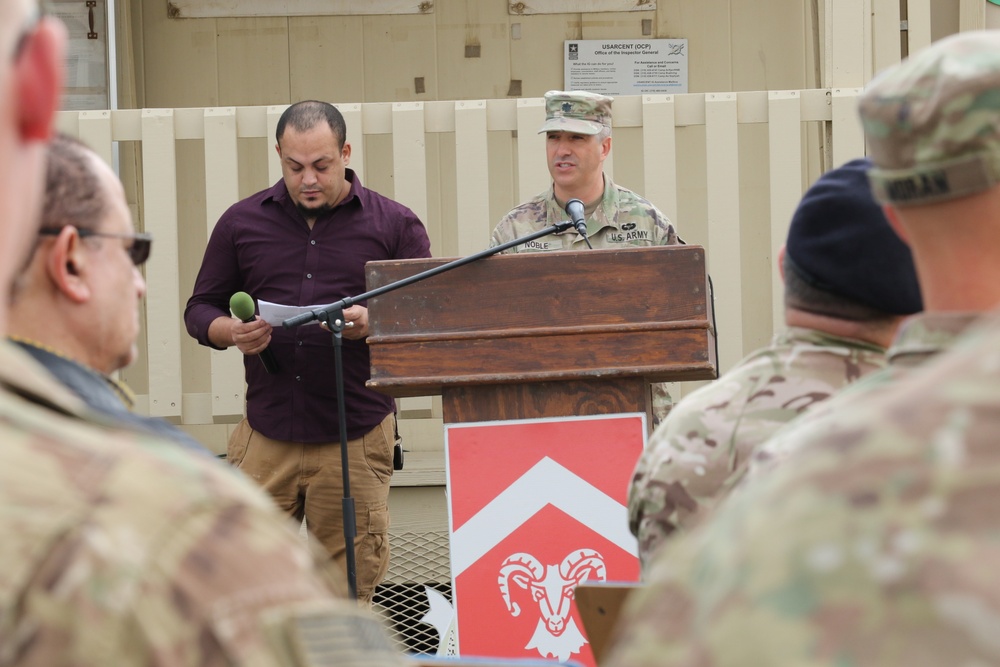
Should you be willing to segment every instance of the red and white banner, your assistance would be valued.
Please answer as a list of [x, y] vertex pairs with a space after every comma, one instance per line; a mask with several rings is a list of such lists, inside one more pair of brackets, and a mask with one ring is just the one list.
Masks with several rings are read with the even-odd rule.
[[569, 660], [595, 665], [573, 598], [573, 588], [583, 581], [637, 581], [639, 574], [636, 543], [628, 528], [626, 502], [628, 482], [646, 441], [646, 426], [644, 414], [614, 415], [447, 425], [445, 433], [451, 541], [450, 545], [459, 655]]

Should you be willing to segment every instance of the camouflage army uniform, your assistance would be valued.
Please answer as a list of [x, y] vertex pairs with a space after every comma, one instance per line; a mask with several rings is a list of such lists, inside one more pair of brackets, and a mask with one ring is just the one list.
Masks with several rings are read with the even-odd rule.
[[664, 546], [647, 575], [647, 584], [628, 601], [605, 666], [684, 665], [852, 666], [861, 665], [983, 665], [1000, 663], [997, 611], [1000, 607], [1000, 580], [994, 570], [998, 547], [996, 505], [1000, 492], [1000, 317], [995, 316], [982, 329], [977, 325], [950, 350], [913, 372], [907, 381], [839, 416], [836, 430], [795, 451], [786, 464], [748, 484], [737, 502], [727, 502], [694, 532]]
[[747, 469], [747, 475], [751, 477], [762, 473], [786, 458], [801, 443], [809, 441], [818, 435], [836, 427], [838, 415], [870, 400], [905, 380], [918, 367], [933, 357], [949, 349], [957, 338], [980, 317], [982, 313], [943, 312], [939, 313], [924, 313], [911, 317], [903, 324], [887, 354], [888, 366], [851, 385], [801, 418], [781, 429], [755, 452]]
[[[616, 185], [605, 174], [603, 195], [599, 206], [587, 218], [587, 234], [593, 248], [617, 248], [682, 244], [669, 220], [651, 203], [630, 190]], [[555, 199], [554, 191], [551, 189], [516, 207], [503, 217], [492, 233], [491, 248], [516, 239], [570, 218]], [[561, 250], [587, 250], [586, 240], [571, 228], [503, 251], [504, 253], [556, 251]]]
[[85, 405], [12, 343], [0, 343], [0, 499], [0, 664], [87, 667], [129, 665], [305, 665], [329, 663], [359, 665], [400, 663], [377, 624], [353, 603], [337, 598], [338, 584], [316, 564], [302, 541], [265, 495], [229, 467], [209, 457], [195, 455], [164, 440], [88, 424]]
[[644, 564], [668, 536], [679, 527], [690, 528], [723, 493], [728, 479], [741, 474], [755, 448], [788, 422], [849, 383], [885, 366], [885, 349], [866, 342], [834, 336], [814, 330], [793, 327], [775, 337], [770, 346], [751, 354], [724, 376], [686, 397], [655, 431], [633, 474], [628, 501], [630, 528], [639, 540], [639, 555]]

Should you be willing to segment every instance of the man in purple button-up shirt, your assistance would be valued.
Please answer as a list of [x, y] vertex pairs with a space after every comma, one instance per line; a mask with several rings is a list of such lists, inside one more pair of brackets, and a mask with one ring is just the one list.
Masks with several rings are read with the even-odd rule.
[[[430, 243], [424, 226], [411, 210], [364, 187], [348, 167], [351, 150], [343, 117], [331, 104], [307, 100], [290, 106], [279, 119], [276, 135], [283, 176], [275, 185], [233, 205], [214, 227], [185, 317], [188, 332], [202, 344], [219, 349], [235, 345], [246, 355], [247, 414], [228, 442], [228, 461], [259, 482], [292, 517], [302, 520], [336, 560], [346, 563], [342, 515], [342, 482], [332, 334], [316, 325], [289, 329], [274, 328], [259, 318], [247, 323], [229, 315], [229, 298], [241, 290], [260, 300], [297, 306], [329, 303], [366, 292], [364, 268], [366, 261], [430, 257]], [[388, 495], [394, 439], [394, 404], [392, 398], [365, 388], [370, 372], [367, 307], [357, 304], [344, 310], [343, 356], [351, 493], [356, 502], [357, 593], [367, 603], [388, 568]], [[256, 355], [267, 348], [274, 354], [278, 372], [267, 373]]]

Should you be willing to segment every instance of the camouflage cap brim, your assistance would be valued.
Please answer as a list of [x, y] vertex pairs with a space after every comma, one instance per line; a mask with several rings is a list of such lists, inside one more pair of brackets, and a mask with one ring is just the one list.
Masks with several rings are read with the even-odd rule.
[[590, 121], [576, 118], [558, 117], [554, 117], [546, 120], [537, 133], [559, 131], [590, 135], [598, 135], [606, 126], [597, 121]]
[[948, 201], [982, 192], [1000, 184], [1000, 166], [996, 155], [983, 152], [975, 155], [902, 169], [886, 169], [872, 166], [868, 174], [874, 196], [879, 202], [899, 207]]

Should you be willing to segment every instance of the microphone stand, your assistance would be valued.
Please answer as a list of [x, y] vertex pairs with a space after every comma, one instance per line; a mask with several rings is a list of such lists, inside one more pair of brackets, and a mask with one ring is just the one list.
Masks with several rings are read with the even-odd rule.
[[348, 587], [352, 598], [356, 598], [356, 561], [354, 549], [354, 540], [356, 536], [356, 520], [354, 500], [350, 493], [349, 460], [347, 449], [346, 411], [345, 407], [342, 359], [342, 332], [345, 326], [342, 310], [354, 304], [401, 288], [538, 238], [574, 227], [574, 221], [568, 220], [559, 222], [525, 236], [430, 269], [353, 297], [347, 297], [336, 302], [287, 319], [282, 322], [283, 327], [292, 328], [316, 321], [326, 323], [332, 334], [335, 353], [335, 375], [343, 486], [342, 506], [346, 552]]

